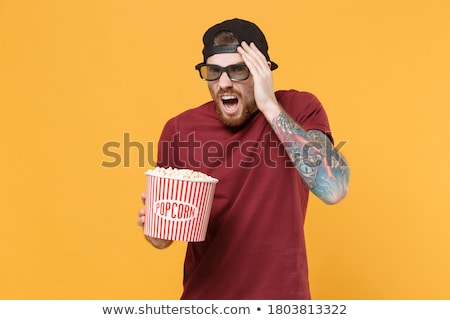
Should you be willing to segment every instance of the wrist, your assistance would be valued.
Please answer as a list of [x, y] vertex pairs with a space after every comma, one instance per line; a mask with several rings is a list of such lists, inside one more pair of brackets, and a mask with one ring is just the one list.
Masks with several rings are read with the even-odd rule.
[[260, 110], [263, 114], [269, 123], [271, 123], [274, 119], [278, 117], [281, 111], [282, 113], [283, 109], [279, 103], [277, 102], [271, 102], [267, 104], [266, 104], [264, 108], [260, 108]]
[[146, 240], [152, 244], [155, 248], [162, 249], [166, 248], [171, 245], [173, 241], [171, 240], [167, 240], [155, 238], [145, 235]]

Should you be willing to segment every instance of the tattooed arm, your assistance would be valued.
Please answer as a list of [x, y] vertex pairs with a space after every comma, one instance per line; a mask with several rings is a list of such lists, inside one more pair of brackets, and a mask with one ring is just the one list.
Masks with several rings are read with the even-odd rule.
[[257, 106], [270, 124], [287, 151], [290, 158], [298, 170], [305, 183], [313, 193], [326, 203], [331, 204], [337, 203], [345, 197], [347, 193], [349, 178], [349, 169], [345, 160], [333, 146], [331, 142], [323, 132], [314, 130], [306, 132], [300, 125], [287, 114], [277, 101], [274, 92], [272, 74], [270, 64], [254, 44], [242, 42], [238, 50], [251, 73], [254, 84], [254, 95]]
[[315, 195], [328, 204], [335, 204], [342, 200], [347, 194], [349, 178], [349, 168], [346, 161], [338, 151], [333, 147], [332, 143], [326, 135], [321, 131], [317, 130], [305, 131], [301, 126], [282, 110], [277, 116], [272, 119], [271, 125], [276, 134], [284, 146], [290, 158], [298, 170], [305, 183]]

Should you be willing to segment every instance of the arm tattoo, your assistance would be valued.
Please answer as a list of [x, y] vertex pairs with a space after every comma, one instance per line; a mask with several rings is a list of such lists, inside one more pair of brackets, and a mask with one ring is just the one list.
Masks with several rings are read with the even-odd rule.
[[286, 113], [282, 112], [271, 123], [273, 129], [284, 146], [286, 151], [309, 189], [325, 202], [336, 202], [333, 199], [341, 198], [346, 195], [349, 175], [348, 165], [344, 159], [334, 147], [328, 137], [322, 132], [317, 130], [305, 131], [292, 119]]

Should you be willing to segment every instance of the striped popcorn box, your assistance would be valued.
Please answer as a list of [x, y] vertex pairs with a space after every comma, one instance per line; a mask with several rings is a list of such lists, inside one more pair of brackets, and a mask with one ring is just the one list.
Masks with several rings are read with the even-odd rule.
[[216, 184], [218, 180], [202, 173], [186, 169], [158, 168], [146, 172], [147, 183], [146, 196], [146, 217], [144, 227], [144, 234], [151, 237], [162, 239], [195, 242], [205, 241], [205, 238]]

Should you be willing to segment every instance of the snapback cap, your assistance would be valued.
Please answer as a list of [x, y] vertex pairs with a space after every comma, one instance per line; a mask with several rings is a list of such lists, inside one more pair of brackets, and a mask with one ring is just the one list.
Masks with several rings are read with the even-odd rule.
[[[209, 28], [205, 33], [203, 37], [203, 41], [204, 47], [202, 52], [203, 54], [205, 64], [207, 59], [207, 58], [215, 54], [222, 53], [233, 53], [237, 52], [237, 48], [240, 44], [243, 40], [249, 44], [253, 42], [271, 64], [271, 70], [275, 70], [278, 66], [275, 62], [271, 61], [268, 52], [268, 45], [265, 36], [256, 24], [242, 19], [235, 18], [233, 19], [224, 21]], [[239, 45], [228, 45], [214, 46], [214, 38], [220, 31], [229, 31], [237, 38]]]

